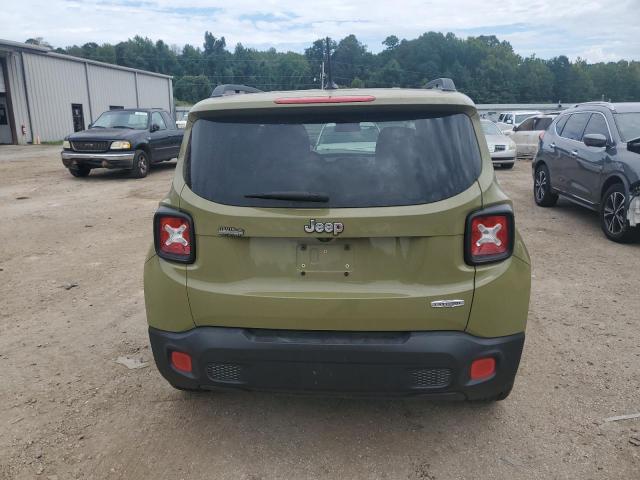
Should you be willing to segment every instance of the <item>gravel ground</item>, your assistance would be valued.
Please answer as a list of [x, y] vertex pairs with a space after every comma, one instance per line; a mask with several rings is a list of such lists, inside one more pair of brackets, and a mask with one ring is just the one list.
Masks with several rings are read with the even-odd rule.
[[107, 478], [360, 479], [532, 479], [640, 479], [640, 433], [640, 419], [606, 422], [607, 417], [640, 412], [640, 294], [640, 244], [623, 246], [605, 240], [596, 215], [562, 200], [556, 209], [537, 209], [532, 201], [530, 162], [519, 162], [513, 171], [497, 171], [498, 179], [515, 202], [516, 220], [533, 259], [533, 286], [526, 345], [514, 391], [506, 401], [490, 405], [428, 402], [420, 399], [375, 400], [296, 397], [254, 393], [190, 394], [172, 390], [151, 364], [133, 371], [115, 362], [118, 357], [131, 356], [152, 362], [146, 331], [142, 285], [143, 260], [151, 239], [151, 219], [158, 201], [168, 190], [173, 167], [170, 163], [154, 169], [146, 180], [130, 180], [121, 172], [97, 171], [85, 179], [74, 179], [60, 164], [57, 147], [0, 147], [0, 237], [3, 245], [0, 255], [0, 478]]

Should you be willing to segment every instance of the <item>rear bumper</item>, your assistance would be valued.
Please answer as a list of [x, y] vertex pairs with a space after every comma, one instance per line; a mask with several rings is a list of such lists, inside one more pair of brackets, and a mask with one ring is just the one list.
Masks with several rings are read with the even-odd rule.
[[[259, 330], [213, 327], [198, 327], [186, 332], [174, 333], [148, 328], [155, 361], [162, 375], [174, 386], [190, 389], [201, 388], [209, 389], [224, 388], [295, 392], [315, 392], [372, 395], [431, 395], [435, 397], [477, 399], [488, 398], [510, 389], [517, 371], [524, 342], [524, 333], [498, 338], [480, 338], [461, 332], [336, 332]], [[483, 381], [470, 381], [469, 370], [472, 360], [488, 356], [496, 359], [496, 374]], [[192, 373], [181, 373], [169, 363], [172, 350], [188, 353], [192, 358]]]
[[65, 167], [70, 168], [77, 166], [86, 166], [92, 168], [96, 168], [100, 167], [105, 168], [133, 168], [133, 163], [135, 152], [111, 153], [90, 153], [63, 151], [61, 154], [62, 161]]
[[503, 163], [514, 162], [516, 157], [514, 149], [509, 151], [497, 152], [492, 153], [491, 156], [492, 162], [497, 163]]

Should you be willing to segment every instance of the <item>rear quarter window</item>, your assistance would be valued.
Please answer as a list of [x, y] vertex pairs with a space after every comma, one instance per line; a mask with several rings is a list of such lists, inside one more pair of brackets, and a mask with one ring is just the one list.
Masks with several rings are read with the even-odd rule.
[[[188, 183], [194, 193], [213, 202], [237, 206], [315, 208], [349, 208], [425, 204], [449, 198], [469, 188], [480, 174], [482, 163], [476, 134], [469, 116], [459, 113], [415, 116], [367, 113], [343, 115], [334, 113], [307, 117], [273, 115], [247, 120], [230, 118], [222, 120], [202, 118], [195, 121], [191, 132], [189, 152], [186, 164]], [[303, 192], [328, 196], [329, 201], [324, 203], [258, 198], [251, 196], [285, 192]]]

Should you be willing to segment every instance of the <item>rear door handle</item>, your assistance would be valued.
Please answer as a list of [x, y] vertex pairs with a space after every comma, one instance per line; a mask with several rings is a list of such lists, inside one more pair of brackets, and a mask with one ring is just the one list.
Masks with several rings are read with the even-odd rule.
[[554, 143], [552, 143], [548, 146], [553, 149], [557, 148], [556, 147], [556, 144]]
[[575, 156], [574, 157], [578, 155], [578, 151], [577, 150], [573, 150], [571, 153], [571, 156]]

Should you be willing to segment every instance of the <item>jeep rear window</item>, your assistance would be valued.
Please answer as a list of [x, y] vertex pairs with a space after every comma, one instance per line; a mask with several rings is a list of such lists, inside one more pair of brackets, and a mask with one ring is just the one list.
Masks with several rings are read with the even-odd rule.
[[[305, 117], [285, 115], [220, 119], [199, 118], [192, 127], [186, 165], [187, 182], [194, 193], [213, 202], [238, 206], [316, 208], [332, 208], [394, 206], [425, 204], [449, 198], [469, 188], [481, 172], [481, 155], [472, 122], [465, 113], [420, 115], [375, 114], [368, 112], [363, 114], [317, 114]], [[254, 198], [256, 194], [277, 194], [287, 197], [301, 192], [324, 200], [320, 203], [299, 198]]]

